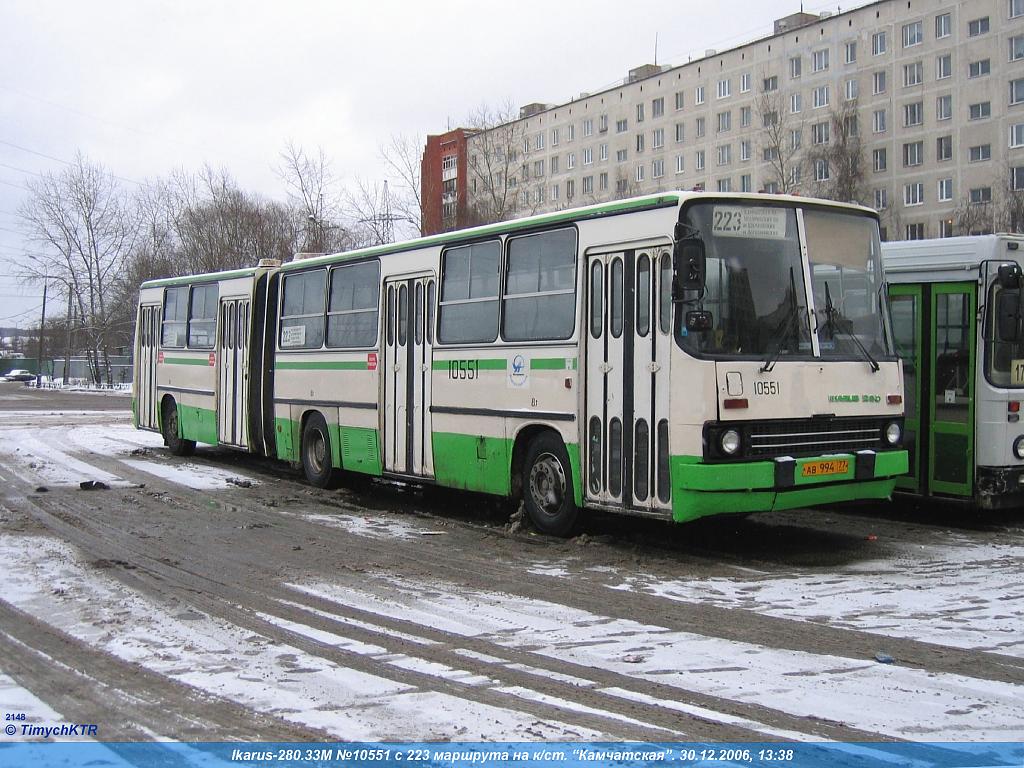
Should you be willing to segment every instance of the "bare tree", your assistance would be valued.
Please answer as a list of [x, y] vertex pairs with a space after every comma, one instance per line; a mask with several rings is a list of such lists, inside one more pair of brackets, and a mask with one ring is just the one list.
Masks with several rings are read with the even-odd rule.
[[394, 207], [389, 185], [387, 181], [373, 182], [357, 177], [345, 194], [345, 216], [348, 224], [351, 241], [354, 247], [360, 247], [385, 244], [393, 242], [397, 239], [406, 239], [417, 236], [419, 232], [418, 223]]
[[959, 202], [952, 215], [958, 233], [962, 235], [987, 234], [995, 231], [997, 209], [991, 200], [980, 202], [972, 202], [968, 196], [964, 196]]
[[[816, 196], [844, 202], [863, 202], [865, 197], [864, 184], [865, 174], [864, 157], [857, 111], [857, 100], [845, 100], [829, 112], [830, 141], [815, 146], [809, 154], [809, 159], [816, 172], [814, 186]], [[820, 167], [824, 172], [818, 173]]]
[[526, 143], [525, 122], [519, 119], [511, 103], [498, 108], [482, 105], [469, 116], [466, 123], [472, 133], [468, 140], [468, 170], [471, 189], [471, 218], [476, 225], [505, 220], [534, 212], [539, 203], [536, 180], [531, 185], [529, 159], [530, 152]]
[[998, 193], [995, 217], [998, 231], [1017, 233], [1024, 232], [1024, 168], [1014, 165], [1012, 159], [1008, 158], [1003, 163], [1000, 170], [1000, 178], [996, 180], [995, 188]]
[[110, 351], [114, 345], [118, 318], [111, 301], [113, 289], [138, 238], [140, 216], [131, 198], [111, 173], [78, 153], [73, 164], [59, 174], [47, 173], [28, 182], [29, 197], [22, 205], [19, 212], [30, 239], [40, 252], [26, 267], [26, 277], [31, 281], [55, 284], [58, 297], [70, 295], [72, 305], [76, 308], [95, 383], [111, 380]]
[[352, 246], [347, 229], [339, 224], [342, 211], [341, 198], [335, 188], [336, 184], [331, 165], [322, 148], [318, 148], [315, 154], [310, 154], [289, 140], [280, 154], [281, 164], [275, 171], [284, 183], [289, 199], [301, 220], [296, 227], [305, 234], [301, 247], [305, 252], [337, 252]]
[[379, 155], [384, 165], [385, 171], [390, 181], [389, 190], [392, 211], [406, 222], [410, 228], [414, 228], [418, 235], [421, 231], [422, 191], [421, 187], [422, 155], [425, 142], [423, 136], [412, 136], [404, 134], [395, 134], [390, 137], [389, 143], [379, 146]]
[[[802, 143], [802, 122], [797, 122], [784, 107], [782, 96], [778, 90], [760, 92], [756, 102], [757, 117], [761, 125], [760, 144], [761, 153], [770, 170], [770, 181], [774, 182], [779, 192], [793, 194], [799, 190], [803, 172], [803, 160], [800, 155]], [[794, 140], [794, 132], [798, 132], [799, 140]]]

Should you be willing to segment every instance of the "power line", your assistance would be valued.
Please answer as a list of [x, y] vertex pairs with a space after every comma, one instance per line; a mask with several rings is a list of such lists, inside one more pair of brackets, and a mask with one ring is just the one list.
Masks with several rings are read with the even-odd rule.
[[[64, 164], [70, 167], [74, 167], [76, 163], [66, 160], [44, 153], [4, 140], [0, 139], [0, 144], [47, 159]], [[110, 175], [116, 179], [141, 186], [143, 182], [113, 174]]]
[[42, 304], [40, 303], [31, 309], [4, 317], [0, 317], [0, 321], [9, 321], [13, 320], [17, 318], [21, 318], [27, 315], [37, 312], [41, 310]]
[[2, 184], [13, 187], [27, 192], [27, 188], [22, 184], [17, 184], [0, 179], [0, 184]]

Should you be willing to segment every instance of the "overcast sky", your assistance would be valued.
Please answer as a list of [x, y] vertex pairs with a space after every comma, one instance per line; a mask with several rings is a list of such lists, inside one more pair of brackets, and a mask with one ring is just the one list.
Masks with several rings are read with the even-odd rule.
[[[0, 0], [0, 326], [38, 324], [39, 289], [21, 287], [13, 275], [24, 248], [17, 212], [32, 174], [61, 169], [79, 150], [120, 177], [142, 183], [177, 168], [197, 171], [204, 163], [226, 167], [246, 189], [284, 198], [273, 169], [286, 140], [313, 151], [322, 146], [339, 177], [381, 178], [377, 147], [391, 135], [437, 133], [457, 125], [479, 104], [559, 102], [621, 82], [628, 69], [654, 60], [656, 33], [659, 63], [679, 64], [711, 47], [721, 50], [771, 33], [773, 19], [800, 10], [799, 0], [647, 0], [641, 4], [613, 0], [490, 3], [437, 0], [425, 3], [388, 0], [354, 3], [302, 0], [270, 2], [201, 0]], [[807, 2], [806, 11], [838, 10], [834, 4]]]

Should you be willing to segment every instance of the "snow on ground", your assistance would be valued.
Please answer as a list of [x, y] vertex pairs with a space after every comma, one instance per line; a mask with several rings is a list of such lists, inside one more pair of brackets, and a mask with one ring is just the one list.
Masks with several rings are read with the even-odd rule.
[[[65, 718], [39, 699], [27, 689], [23, 688], [0, 669], [0, 712], [7, 714], [25, 714], [25, 720], [11, 723], [5, 722], [5, 725], [14, 725], [19, 731], [13, 736], [9, 736], [0, 729], [0, 741], [13, 741], [20, 742], [32, 740], [42, 740], [42, 737], [24, 736], [20, 733], [22, 724], [41, 726], [51, 726], [66, 722]], [[90, 737], [81, 736], [63, 737], [66, 741], [93, 741]]]
[[615, 589], [643, 592], [677, 601], [751, 610], [758, 613], [958, 647], [1024, 657], [1024, 584], [1019, 576], [1024, 565], [1024, 546], [1012, 543], [977, 545], [950, 533], [948, 546], [920, 547], [894, 560], [876, 560], [824, 573], [750, 579], [722, 578], [681, 581], [643, 574], [621, 575]]
[[75, 485], [88, 480], [100, 481], [110, 486], [125, 487], [133, 485], [119, 476], [100, 469], [74, 457], [61, 447], [67, 443], [66, 430], [40, 430], [36, 428], [4, 428], [0, 433], [0, 454], [14, 459], [24, 472], [34, 474], [43, 483], [53, 485]]
[[418, 538], [423, 535], [423, 529], [400, 520], [392, 520], [384, 518], [374, 518], [356, 515], [337, 513], [339, 514], [301, 514], [301, 518], [309, 522], [342, 529], [352, 534], [369, 538], [390, 540]]
[[73, 549], [50, 538], [0, 535], [0, 561], [8, 565], [3, 599], [84, 642], [186, 684], [303, 725], [326, 730], [341, 739], [373, 741], [398, 738], [412, 732], [425, 740], [444, 739], [480, 740], [599, 739], [602, 734], [549, 721], [540, 725], [533, 716], [419, 688], [350, 669], [190, 609], [153, 602], [80, 562]]
[[138, 470], [195, 490], [214, 490], [226, 488], [235, 481], [242, 481], [254, 486], [260, 482], [252, 477], [210, 466], [191, 463], [171, 465], [157, 462], [131, 459], [120, 459], [121, 463]]
[[387, 596], [325, 584], [294, 587], [339, 604], [510, 647], [527, 649], [548, 657], [620, 673], [723, 698], [754, 703], [804, 717], [821, 717], [843, 722], [849, 726], [894, 737], [918, 740], [984, 740], [1007, 741], [1024, 739], [1024, 723], [1020, 716], [1021, 691], [1014, 685], [849, 658], [778, 649], [709, 637], [599, 615], [557, 604], [505, 594], [461, 589], [449, 584], [392, 580], [383, 586]]

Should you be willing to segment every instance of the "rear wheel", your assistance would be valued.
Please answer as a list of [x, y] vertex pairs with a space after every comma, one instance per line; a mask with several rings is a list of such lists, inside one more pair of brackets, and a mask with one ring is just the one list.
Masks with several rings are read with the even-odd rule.
[[331, 485], [334, 475], [330, 438], [326, 422], [321, 414], [313, 413], [308, 418], [302, 433], [301, 454], [301, 461], [305, 475], [309, 483], [320, 488], [326, 488]]
[[165, 442], [172, 454], [179, 456], [188, 456], [194, 453], [196, 445], [195, 441], [180, 437], [180, 427], [176, 404], [172, 399], [162, 408], [162, 433]]
[[522, 482], [525, 509], [535, 527], [543, 533], [563, 537], [569, 535], [578, 517], [578, 508], [575, 502], [570, 463], [563, 442], [551, 432], [540, 435], [531, 442], [525, 457]]

